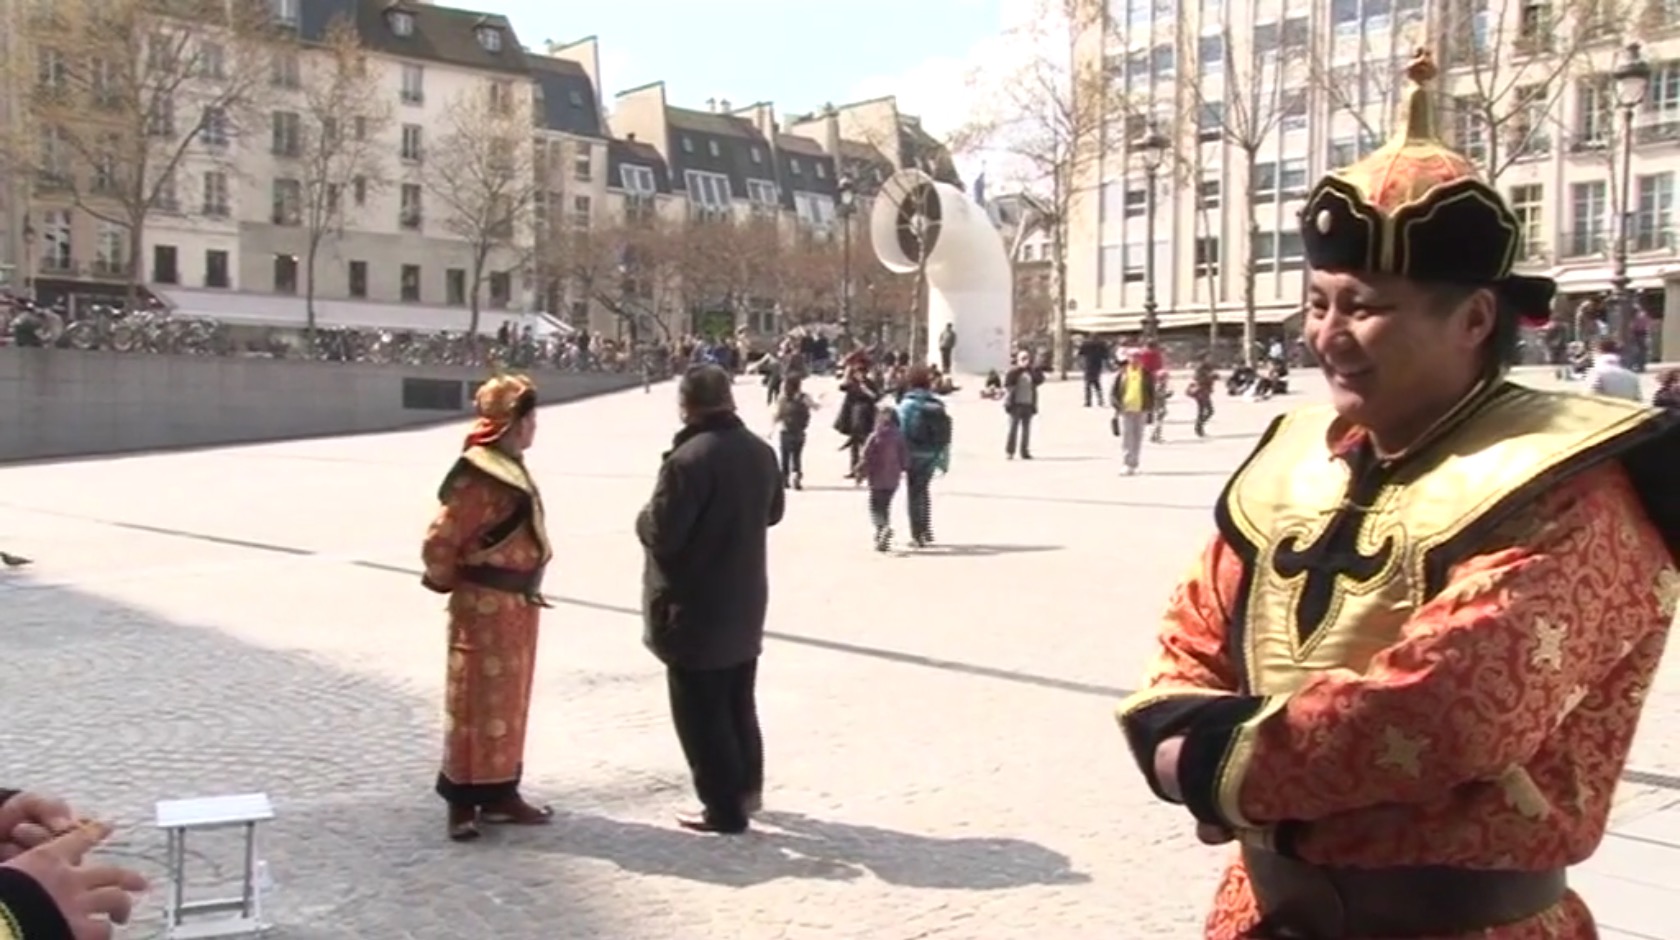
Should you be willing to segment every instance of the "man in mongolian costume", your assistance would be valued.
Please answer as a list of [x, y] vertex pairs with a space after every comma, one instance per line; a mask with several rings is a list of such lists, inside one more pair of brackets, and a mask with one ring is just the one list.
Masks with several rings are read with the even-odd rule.
[[526, 803], [519, 790], [535, 661], [543, 572], [551, 557], [540, 493], [522, 457], [536, 434], [536, 389], [527, 377], [500, 375], [483, 384], [474, 397], [478, 417], [466, 438], [464, 451], [447, 474], [439, 490], [441, 508], [424, 541], [425, 587], [450, 596], [444, 758], [435, 788], [448, 804], [448, 836], [460, 842], [477, 838], [480, 823], [539, 825], [551, 820], [551, 809]]
[[1280, 417], [1229, 482], [1216, 509], [1217, 533], [1171, 601], [1146, 687], [1121, 705], [1118, 718], [1144, 777], [1159, 799], [1186, 807], [1203, 841], [1240, 843], [1204, 928], [1208, 939], [1365, 940], [1375, 938], [1582, 940], [1597, 936], [1590, 911], [1566, 886], [1565, 868], [1589, 857], [1601, 841], [1618, 779], [1676, 607], [1680, 495], [1669, 481], [1680, 460], [1680, 428], [1674, 419], [1623, 401], [1535, 391], [1502, 380], [1520, 318], [1547, 313], [1553, 282], [1510, 274], [1521, 227], [1499, 195], [1436, 137], [1426, 85], [1435, 69], [1420, 52], [1396, 137], [1366, 160], [1323, 179], [1309, 195], [1300, 221], [1310, 272], [1305, 333], [1329, 381], [1331, 404]]

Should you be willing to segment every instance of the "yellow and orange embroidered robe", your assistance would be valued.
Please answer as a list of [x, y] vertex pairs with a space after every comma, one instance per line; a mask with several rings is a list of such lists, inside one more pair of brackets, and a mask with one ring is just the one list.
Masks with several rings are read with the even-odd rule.
[[[1635, 407], [1503, 386], [1459, 417], [1412, 467], [1375, 492], [1352, 495], [1349, 468], [1328, 453], [1329, 416], [1308, 412], [1284, 418], [1228, 487], [1220, 508], [1221, 531], [1172, 598], [1160, 635], [1160, 652], [1143, 689], [1120, 706], [1119, 719], [1147, 782], [1165, 799], [1152, 768], [1155, 748], [1167, 738], [1185, 736], [1178, 771], [1185, 804], [1198, 820], [1226, 827], [1242, 840], [1319, 865], [1362, 867], [1431, 865], [1529, 870], [1559, 869], [1590, 857], [1604, 833], [1615, 787], [1680, 594], [1671, 553], [1625, 463], [1609, 455], [1625, 434], [1662, 443], [1673, 460], [1673, 430]], [[1531, 921], [1474, 934], [1483, 940], [1572, 940], [1594, 936], [1591, 914], [1575, 895]], [[1256, 925], [1260, 915], [1240, 861], [1227, 870], [1206, 927], [1207, 940], [1238, 940]], [[1329, 544], [1351, 494], [1363, 512], [1340, 533], [1336, 557], [1303, 558], [1302, 546]], [[1500, 513], [1500, 500], [1536, 483], [1533, 494]], [[1648, 458], [1637, 473], [1641, 488], [1652, 477]], [[1313, 570], [1334, 581], [1314, 587]]]
[[427, 587], [449, 593], [449, 609], [445, 748], [437, 790], [447, 801], [484, 806], [518, 793], [535, 663], [540, 598], [477, 585], [461, 579], [462, 567], [485, 566], [540, 575], [551, 557], [540, 495], [523, 464], [492, 448], [469, 447], [440, 487], [440, 509], [422, 545]]

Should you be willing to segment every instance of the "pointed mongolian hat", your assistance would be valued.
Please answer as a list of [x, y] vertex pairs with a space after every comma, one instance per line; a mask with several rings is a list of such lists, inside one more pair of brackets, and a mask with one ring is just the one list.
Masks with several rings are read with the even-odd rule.
[[1486, 183], [1470, 159], [1447, 146], [1437, 133], [1430, 84], [1437, 70], [1428, 52], [1420, 50], [1409, 64], [1397, 131], [1384, 146], [1347, 168], [1330, 172], [1309, 193], [1299, 221], [1307, 260], [1314, 269], [1391, 274], [1419, 281], [1489, 287], [1499, 295], [1501, 308], [1530, 321], [1548, 321], [1556, 285], [1552, 279], [1512, 274], [1520, 243], [1519, 222], [1497, 190]]

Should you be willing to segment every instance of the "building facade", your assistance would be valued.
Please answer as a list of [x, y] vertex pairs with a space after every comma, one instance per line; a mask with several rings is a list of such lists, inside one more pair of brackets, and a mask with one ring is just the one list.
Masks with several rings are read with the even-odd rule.
[[[1080, 37], [1075, 49], [1085, 64], [1100, 62], [1121, 101], [1102, 152], [1076, 187], [1068, 255], [1069, 322], [1072, 327], [1131, 332], [1142, 327], [1146, 274], [1152, 254], [1161, 329], [1240, 324], [1250, 295], [1261, 327], [1285, 324], [1300, 311], [1305, 275], [1296, 214], [1312, 181], [1382, 145], [1393, 125], [1405, 66], [1415, 48], [1426, 44], [1438, 60], [1438, 121], [1451, 141], [1480, 162], [1523, 220], [1525, 244], [1519, 270], [1558, 277], [1561, 309], [1610, 288], [1619, 129], [1605, 86], [1616, 54], [1629, 41], [1641, 41], [1656, 73], [1637, 117], [1632, 161], [1631, 278], [1650, 309], [1661, 312], [1680, 268], [1674, 237], [1673, 182], [1680, 163], [1680, 93], [1680, 6], [1668, 0], [1640, 0], [1597, 23], [1579, 22], [1578, 7], [1537, 0], [1505, 5], [1465, 0], [1108, 0], [1104, 29]], [[1151, 118], [1172, 143], [1155, 176], [1155, 238], [1148, 239], [1149, 178], [1140, 142]]]
[[[9, 222], [0, 249], [43, 300], [121, 297], [133, 257], [148, 295], [179, 311], [282, 326], [299, 324], [312, 306], [320, 324], [459, 329], [475, 298], [486, 330], [520, 314], [539, 314], [555, 324], [621, 335], [643, 324], [625, 310], [639, 308], [666, 330], [741, 328], [767, 333], [785, 326], [784, 297], [706, 281], [703, 263], [657, 278], [637, 271], [657, 234], [666, 244], [706, 245], [704, 226], [721, 222], [774, 239], [772, 247], [832, 244], [844, 225], [840, 181], [851, 178], [859, 214], [876, 188], [897, 169], [914, 165], [956, 182], [950, 155], [889, 97], [834, 107], [784, 122], [767, 101], [741, 107], [713, 99], [703, 109], [677, 106], [658, 82], [602, 99], [598, 45], [593, 38], [527, 50], [505, 17], [407, 0], [267, 0], [267, 10], [284, 40], [246, 49], [211, 30], [180, 22], [139, 23], [140, 39], [113, 41], [111, 50], [154, 68], [167, 50], [193, 105], [165, 103], [182, 118], [131, 132], [147, 159], [109, 161], [147, 165], [147, 209], [138, 244], [88, 180], [107, 171], [105, 164], [79, 166], [69, 178], [48, 170], [54, 142], [47, 138], [16, 199], [0, 201]], [[521, 168], [520, 181], [495, 198], [517, 206], [518, 221], [484, 239], [445, 183], [462, 175], [462, 141], [483, 138], [485, 123], [514, 128], [518, 144], [482, 158]], [[40, 53], [30, 70], [93, 85], [96, 69], [68, 48]], [[238, 87], [239, 118], [189, 119], [186, 112], [212, 112], [229, 87]], [[29, 106], [45, 127], [57, 98], [32, 88]], [[860, 269], [873, 257], [861, 239], [854, 253]], [[826, 307], [841, 307], [837, 272]], [[488, 248], [474, 294], [477, 248]], [[347, 67], [355, 73], [350, 101], [342, 92]]]
[[[236, 186], [239, 191], [237, 275], [231, 287], [248, 292], [294, 295], [305, 289], [303, 266], [313, 226], [307, 204], [314, 186], [339, 187], [337, 211], [321, 220], [332, 228], [320, 244], [314, 272], [316, 295], [328, 298], [460, 309], [469, 306], [475, 247], [488, 246], [477, 302], [489, 310], [524, 309], [529, 234], [518, 230], [496, 237], [481, 222], [459, 222], [459, 216], [479, 216], [485, 196], [468, 188], [455, 197], [444, 190], [457, 177], [476, 177], [485, 143], [510, 128], [530, 128], [537, 95], [532, 64], [506, 18], [417, 3], [357, 3], [353, 25], [366, 59], [365, 92], [375, 102], [350, 105], [342, 117], [316, 113], [324, 96], [309, 90], [310, 70], [333, 67], [317, 45], [328, 39], [330, 0], [301, 0], [297, 61], [277, 64], [267, 134], [246, 148]], [[378, 139], [370, 144], [365, 167], [333, 166], [311, 153], [310, 124], [370, 121]], [[531, 155], [510, 155], [507, 172], [530, 172]], [[521, 150], [533, 144], [521, 135]]]

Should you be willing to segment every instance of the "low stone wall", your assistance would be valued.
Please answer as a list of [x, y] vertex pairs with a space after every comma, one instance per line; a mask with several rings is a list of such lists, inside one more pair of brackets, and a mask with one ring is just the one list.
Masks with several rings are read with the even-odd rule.
[[[459, 419], [470, 412], [472, 391], [487, 375], [483, 369], [233, 358], [145, 355], [30, 348], [0, 348], [0, 462], [385, 431]], [[638, 375], [535, 372], [544, 403], [562, 402], [635, 387], [641, 381]]]

